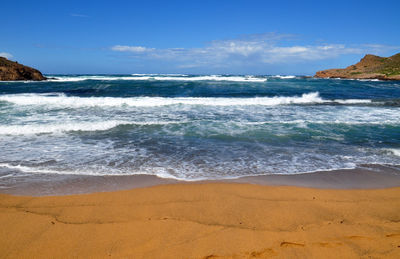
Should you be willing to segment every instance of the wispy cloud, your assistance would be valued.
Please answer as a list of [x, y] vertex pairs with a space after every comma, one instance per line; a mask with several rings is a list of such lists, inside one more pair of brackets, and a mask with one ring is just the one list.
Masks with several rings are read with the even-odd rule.
[[14, 56], [12, 54], [4, 52], [0, 52], [0, 57], [4, 57], [8, 59], [10, 59]]
[[272, 33], [264, 34], [250, 35], [235, 39], [221, 40], [216, 40], [211, 42], [205, 46], [200, 48], [174, 48], [160, 49], [137, 46], [116, 45], [110, 48], [114, 51], [134, 53], [136, 58], [151, 59], [160, 59], [174, 61], [178, 67], [187, 68], [206, 66], [220, 67], [236, 65], [241, 66], [248, 64], [279, 64], [321, 60], [333, 58], [348, 54], [360, 54], [373, 53], [378, 54], [393, 50], [400, 49], [400, 46], [391, 46], [372, 44], [355, 45], [335, 44], [327, 44], [306, 45], [294, 44], [294, 35], [283, 35]]
[[71, 13], [70, 16], [75, 17], [86, 18], [90, 17], [88, 15], [76, 13]]
[[137, 53], [141, 53], [150, 52], [156, 49], [151, 48], [148, 48], [140, 46], [129, 46], [117, 45], [110, 48], [114, 51], [129, 52]]

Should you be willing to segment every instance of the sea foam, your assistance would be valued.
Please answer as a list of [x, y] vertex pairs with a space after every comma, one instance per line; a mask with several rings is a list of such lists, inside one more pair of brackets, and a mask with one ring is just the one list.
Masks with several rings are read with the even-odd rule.
[[393, 149], [385, 149], [388, 151], [392, 153], [393, 155], [398, 156], [400, 157], [400, 149], [396, 149], [392, 148]]
[[83, 122], [77, 123], [79, 122], [57, 124], [53, 124], [19, 125], [10, 125], [0, 126], [0, 135], [26, 135], [30, 134], [51, 133], [60, 133], [70, 131], [97, 131], [108, 130], [117, 126], [125, 124], [128, 122], [120, 121], [106, 121], [104, 122]]
[[192, 76], [177, 74], [167, 74], [163, 75], [151, 74], [133, 74], [130, 76], [58, 76], [52, 77], [47, 81], [56, 82], [75, 82], [89, 80], [95, 80], [110, 81], [121, 80], [144, 81], [200, 81], [220, 81], [243, 82], [266, 82], [268, 78], [262, 78], [251, 76], [224, 76], [218, 75], [196, 76]]
[[76, 132], [80, 131], [84, 132], [97, 131], [104, 131], [112, 129], [118, 126], [127, 125], [149, 126], [150, 125], [163, 125], [181, 123], [185, 123], [185, 121], [142, 121], [124, 121], [113, 120], [109, 121], [104, 121], [82, 122], [73, 122], [53, 123], [34, 124], [16, 125], [10, 125], [0, 126], [0, 135], [25, 135], [46, 134], [50, 133], [54, 134], [58, 134], [68, 132]]
[[371, 103], [371, 100], [356, 99], [348, 100], [327, 100], [320, 97], [318, 92], [304, 93], [300, 96], [293, 96], [287, 97], [283, 96], [267, 97], [236, 98], [214, 97], [132, 97], [128, 98], [118, 97], [83, 97], [67, 96], [63, 94], [55, 95], [31, 94], [24, 94], [4, 95], [0, 96], [0, 100], [18, 105], [46, 105], [56, 107], [67, 107], [71, 108], [90, 107], [111, 107], [122, 106], [145, 107], [152, 107], [174, 105], [192, 105], [215, 106], [255, 106], [253, 105], [266, 106], [286, 105], [295, 104], [324, 104], [335, 103], [352, 104]]
[[274, 78], [287, 79], [293, 79], [297, 77], [293, 75], [276, 75], [274, 76], [270, 76]]

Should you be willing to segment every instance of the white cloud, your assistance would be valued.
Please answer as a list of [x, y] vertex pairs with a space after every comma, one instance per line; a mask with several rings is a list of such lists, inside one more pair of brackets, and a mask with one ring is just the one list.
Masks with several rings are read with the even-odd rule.
[[225, 41], [215, 41], [210, 47], [206, 48], [206, 51], [215, 52], [222, 52], [228, 54], [235, 54], [244, 56], [248, 56], [255, 53], [259, 52], [263, 50], [263, 46], [257, 42], [238, 40], [227, 40]]
[[12, 54], [4, 52], [0, 52], [0, 57], [4, 57], [8, 59], [10, 59], [14, 56]]
[[248, 35], [248, 36], [236, 39], [222, 40], [213, 41], [201, 48], [173, 48], [161, 49], [149, 48], [141, 46], [125, 46], [117, 45], [110, 48], [115, 51], [135, 53], [137, 57], [145, 59], [160, 59], [172, 61], [179, 67], [199, 67], [203, 66], [220, 67], [237, 65], [238, 66], [249, 64], [255, 65], [260, 64], [279, 64], [315, 61], [334, 58], [347, 54], [363, 54], [372, 53], [379, 54], [386, 51], [400, 49], [400, 46], [372, 45], [355, 45], [350, 46], [343, 44], [325, 44], [307, 45], [293, 44], [294, 41], [286, 42], [283, 40], [293, 39], [293, 35], [281, 35], [273, 33], [268, 34]]
[[111, 48], [114, 51], [126, 52], [141, 53], [148, 52], [153, 50], [155, 49], [149, 48], [148, 48], [140, 46], [130, 46], [116, 45]]

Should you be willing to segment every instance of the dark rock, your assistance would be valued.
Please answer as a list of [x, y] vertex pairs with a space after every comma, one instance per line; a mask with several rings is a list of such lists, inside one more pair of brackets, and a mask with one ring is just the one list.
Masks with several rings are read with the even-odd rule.
[[19, 64], [19, 63], [11, 61], [3, 57], [0, 57], [0, 81], [7, 81], [28, 80], [39, 81], [46, 80], [47, 78], [43, 76], [41, 72], [33, 68]]

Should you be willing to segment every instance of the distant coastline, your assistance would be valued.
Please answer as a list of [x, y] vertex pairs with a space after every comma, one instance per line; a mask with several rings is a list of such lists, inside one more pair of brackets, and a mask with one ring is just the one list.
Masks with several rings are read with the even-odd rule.
[[329, 69], [316, 72], [315, 77], [318, 78], [333, 78], [356, 79], [367, 79], [390, 80], [400, 80], [400, 52], [390, 57], [381, 57], [369, 54], [365, 55], [357, 64], [349, 66], [344, 69]]

